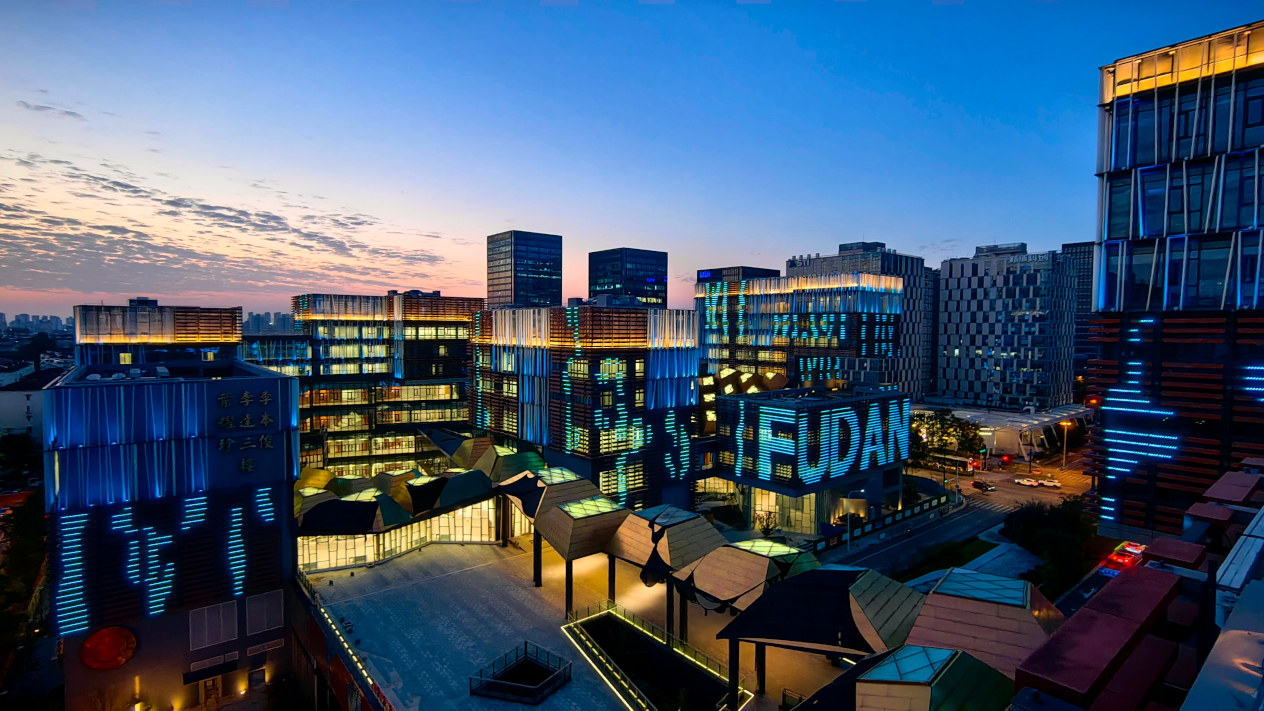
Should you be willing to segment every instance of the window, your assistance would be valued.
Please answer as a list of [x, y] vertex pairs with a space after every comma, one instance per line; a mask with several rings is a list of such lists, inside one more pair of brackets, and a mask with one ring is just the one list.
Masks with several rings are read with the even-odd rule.
[[[635, 390], [635, 407], [645, 407], [645, 392], [644, 388], [639, 388]], [[711, 399], [714, 400], [714, 394], [711, 394]]]
[[212, 351], [202, 351], [202, 361], [215, 361], [215, 353]]
[[190, 650], [200, 649], [237, 639], [236, 600], [193, 610], [189, 614]]
[[721, 451], [719, 454], [719, 460], [722, 465], [733, 466], [736, 457], [732, 451]]
[[118, 364], [123, 365], [129, 365], [133, 362], [131, 353], [118, 353]]
[[567, 370], [570, 377], [587, 377], [589, 373], [589, 368], [587, 360], [570, 360], [568, 363]]
[[271, 592], [248, 597], [246, 601], [247, 625], [247, 636], [281, 627], [284, 623], [283, 608], [283, 591], [279, 590]]
[[601, 394], [601, 407], [606, 408], [610, 408], [614, 406], [614, 393], [611, 391], [603, 391]]

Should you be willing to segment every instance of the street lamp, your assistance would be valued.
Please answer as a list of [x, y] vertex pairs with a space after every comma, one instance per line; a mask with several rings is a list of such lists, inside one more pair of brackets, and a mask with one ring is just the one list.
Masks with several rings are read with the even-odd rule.
[[1070, 425], [1074, 424], [1069, 420], [1064, 420], [1059, 423], [1063, 428], [1064, 449], [1063, 454], [1062, 463], [1060, 471], [1065, 471], [1067, 454], [1067, 445]]
[[[850, 524], [850, 517], [852, 514], [850, 508], [850, 502], [849, 504], [846, 516], [847, 526], [847, 532], [848, 536], [847, 541], [848, 546], [847, 548], [849, 554], [851, 551], [852, 530]], [[855, 490], [848, 492], [848, 497], [849, 503], [852, 498], [852, 494], [857, 493], [865, 493], [864, 489], [859, 490]], [[866, 499], [866, 505], [867, 503], [867, 497]]]

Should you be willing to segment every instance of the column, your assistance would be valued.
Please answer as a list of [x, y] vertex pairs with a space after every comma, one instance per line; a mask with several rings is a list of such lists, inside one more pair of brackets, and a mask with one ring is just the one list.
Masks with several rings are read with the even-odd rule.
[[538, 530], [533, 531], [533, 579], [535, 587], [542, 587], [542, 538]]
[[766, 666], [766, 645], [762, 643], [755, 643], [755, 663], [756, 669], [757, 693], [761, 695], [765, 694]]
[[689, 601], [687, 596], [682, 592], [679, 597], [679, 632], [678, 637], [683, 642], [687, 642], [688, 632], [688, 619]]
[[573, 611], [573, 562], [569, 559], [565, 561], [565, 608], [568, 615]]
[[740, 706], [740, 695], [738, 683], [740, 674], [740, 641], [736, 639], [729, 639], [729, 652], [728, 669], [729, 673], [728, 684], [728, 700], [727, 707], [728, 711], [736, 711]]
[[664, 583], [666, 586], [666, 632], [670, 635], [674, 634], [674, 608], [675, 604], [674, 597], [674, 587], [670, 575]]
[[616, 600], [616, 558], [612, 554], [608, 554], [608, 599], [613, 604]]

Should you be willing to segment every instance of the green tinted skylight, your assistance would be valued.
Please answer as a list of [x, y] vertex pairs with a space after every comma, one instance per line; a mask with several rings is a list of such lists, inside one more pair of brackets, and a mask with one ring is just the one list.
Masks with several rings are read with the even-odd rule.
[[732, 546], [766, 557], [771, 558], [787, 555], [795, 555], [802, 552], [797, 549], [781, 543], [763, 539], [755, 539], [731, 543]]
[[604, 496], [599, 495], [588, 498], [563, 504], [559, 508], [574, 519], [579, 519], [620, 510], [623, 507]]
[[373, 501], [376, 497], [382, 493], [379, 489], [372, 487], [363, 490], [341, 498], [341, 500], [348, 501]]
[[953, 568], [932, 591], [936, 593], [1021, 607], [1027, 607], [1027, 582], [959, 568]]
[[862, 681], [890, 681], [912, 683], [929, 683], [950, 660], [957, 653], [953, 650], [907, 645], [900, 648], [861, 676]]
[[428, 476], [424, 476], [424, 475], [407, 481], [406, 484], [410, 486], [419, 486], [433, 481], [440, 477]]
[[323, 488], [313, 487], [304, 487], [299, 489], [298, 494], [304, 497], [312, 496], [318, 494], [327, 492], [327, 490]]
[[568, 469], [559, 467], [536, 470], [534, 474], [548, 485], [553, 485], [582, 479], [583, 477], [576, 473]]
[[699, 516], [699, 514], [686, 511], [665, 504], [647, 509], [636, 511], [635, 514], [664, 527], [670, 526]]

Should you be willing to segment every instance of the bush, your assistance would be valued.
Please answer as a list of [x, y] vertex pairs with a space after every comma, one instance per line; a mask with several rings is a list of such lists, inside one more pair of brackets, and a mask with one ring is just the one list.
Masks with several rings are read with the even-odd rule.
[[1039, 557], [1044, 562], [1035, 569], [1024, 574], [1022, 578], [1036, 584], [1047, 598], [1055, 600], [1073, 587], [1116, 545], [1117, 541], [1096, 536], [1096, 522], [1086, 514], [1086, 503], [1082, 497], [1074, 496], [1065, 499], [1057, 505], [1029, 502], [1008, 516], [1002, 533], [1020, 546]]

